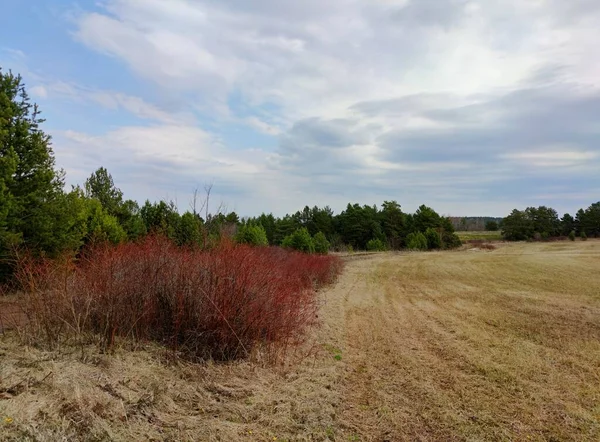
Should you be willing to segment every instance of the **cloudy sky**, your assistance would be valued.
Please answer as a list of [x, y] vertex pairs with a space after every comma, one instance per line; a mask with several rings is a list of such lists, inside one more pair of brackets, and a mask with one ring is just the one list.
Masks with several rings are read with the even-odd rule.
[[57, 164], [66, 170], [69, 184], [81, 183], [97, 168], [105, 165], [127, 197], [139, 200], [173, 199], [185, 211], [194, 188], [213, 182], [215, 199], [244, 216], [270, 211], [280, 215], [307, 205], [328, 205], [339, 211], [348, 201], [372, 204], [394, 199], [410, 212], [423, 202], [448, 215], [504, 215], [512, 208], [544, 204], [569, 213], [600, 198], [600, 0], [117, 0], [87, 1], [3, 0], [0, 33], [0, 66], [23, 74], [33, 99], [40, 104], [47, 120], [44, 128], [53, 135]]

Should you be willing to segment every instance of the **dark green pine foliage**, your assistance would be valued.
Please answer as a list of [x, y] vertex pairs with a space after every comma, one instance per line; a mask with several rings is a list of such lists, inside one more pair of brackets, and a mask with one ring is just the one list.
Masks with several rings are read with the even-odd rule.
[[5, 258], [13, 246], [19, 243], [35, 252], [51, 255], [56, 255], [77, 241], [76, 232], [71, 231], [72, 224], [69, 201], [63, 191], [63, 172], [55, 170], [55, 161], [50, 138], [40, 127], [44, 120], [40, 118], [40, 111], [37, 105], [30, 102], [21, 77], [10, 72], [6, 73], [0, 70], [0, 222], [1, 253]]

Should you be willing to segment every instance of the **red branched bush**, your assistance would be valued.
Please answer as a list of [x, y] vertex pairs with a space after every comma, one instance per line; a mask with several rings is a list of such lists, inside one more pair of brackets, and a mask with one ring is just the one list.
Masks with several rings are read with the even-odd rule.
[[246, 356], [258, 345], [288, 346], [296, 343], [315, 320], [317, 307], [315, 289], [334, 281], [341, 270], [341, 261], [336, 257], [308, 255], [272, 247], [252, 247], [224, 242], [214, 249], [206, 251], [179, 248], [166, 238], [151, 236], [138, 243], [127, 243], [116, 246], [100, 245], [87, 250], [73, 268], [57, 271], [47, 262], [37, 263], [25, 262], [19, 273], [30, 295], [31, 316], [37, 316], [37, 323], [46, 324], [39, 329], [52, 341], [65, 332], [90, 332], [101, 337], [105, 348], [112, 346], [116, 336], [159, 342], [192, 359], [208, 358], [229, 359]]

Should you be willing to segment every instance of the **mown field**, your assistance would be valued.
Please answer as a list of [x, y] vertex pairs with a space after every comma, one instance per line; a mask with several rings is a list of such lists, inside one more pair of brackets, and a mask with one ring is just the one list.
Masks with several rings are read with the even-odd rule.
[[346, 268], [337, 284], [321, 292], [320, 327], [312, 332], [311, 344], [289, 355], [286, 364], [274, 366], [255, 356], [250, 361], [196, 364], [170, 360], [160, 348], [150, 345], [134, 350], [124, 343], [111, 355], [98, 353], [93, 346], [60, 349], [53, 352], [22, 346], [14, 330], [0, 337], [0, 440], [228, 440], [445, 441], [564, 441], [600, 441], [600, 241], [500, 244], [496, 250], [470, 250], [424, 253], [387, 253], [348, 257]]

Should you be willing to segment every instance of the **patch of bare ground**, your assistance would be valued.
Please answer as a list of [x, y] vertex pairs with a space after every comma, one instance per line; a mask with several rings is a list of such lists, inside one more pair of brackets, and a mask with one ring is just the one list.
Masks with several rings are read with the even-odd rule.
[[314, 331], [313, 346], [288, 357], [285, 367], [262, 363], [257, 354], [251, 362], [191, 364], [170, 361], [165, 351], [154, 345], [132, 351], [125, 344], [110, 355], [99, 354], [92, 345], [62, 348], [53, 352], [22, 345], [15, 330], [0, 336], [0, 440], [221, 440], [454, 441], [512, 440], [537, 441], [600, 441], [600, 241], [497, 245], [497, 250], [420, 253], [384, 253], [348, 258], [345, 272], [336, 285], [322, 292], [321, 327]]

